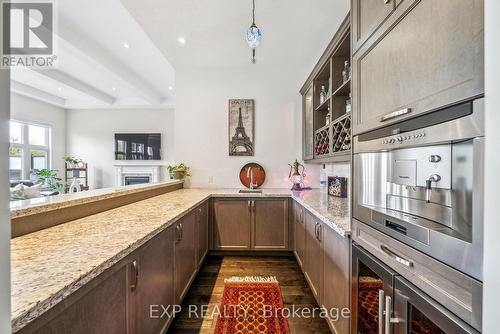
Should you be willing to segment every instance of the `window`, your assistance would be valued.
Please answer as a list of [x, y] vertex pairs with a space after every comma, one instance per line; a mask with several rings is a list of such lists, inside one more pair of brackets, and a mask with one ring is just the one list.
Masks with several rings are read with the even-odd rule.
[[10, 138], [9, 161], [9, 176], [11, 180], [31, 179], [30, 170], [35, 169], [50, 168], [50, 144], [51, 128], [47, 126], [16, 121], [10, 121]]

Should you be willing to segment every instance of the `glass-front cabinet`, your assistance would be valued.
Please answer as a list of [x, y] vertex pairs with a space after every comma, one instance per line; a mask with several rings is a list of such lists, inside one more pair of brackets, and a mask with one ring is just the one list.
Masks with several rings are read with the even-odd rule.
[[477, 331], [412, 284], [361, 247], [353, 243], [352, 250], [352, 317], [351, 322], [352, 334], [480, 334]]
[[353, 244], [352, 253], [352, 282], [353, 286], [352, 297], [352, 333], [367, 334], [380, 334], [384, 333], [384, 322], [385, 302], [391, 303], [395, 273], [359, 246]]
[[311, 85], [304, 95], [303, 98], [303, 160], [310, 160], [314, 158], [313, 152], [314, 146], [313, 136], [314, 130], [314, 120], [313, 113], [314, 115], [313, 102], [313, 85]]
[[425, 294], [402, 277], [396, 277], [394, 288], [394, 312], [393, 316], [395, 320], [394, 327], [394, 333], [402, 334], [480, 334], [478, 332], [451, 313], [430, 297]]

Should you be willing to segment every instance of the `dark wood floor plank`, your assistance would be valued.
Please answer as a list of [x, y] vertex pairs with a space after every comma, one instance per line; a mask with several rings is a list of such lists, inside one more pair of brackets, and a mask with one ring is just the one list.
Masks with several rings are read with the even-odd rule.
[[[176, 317], [167, 334], [213, 334], [216, 326], [217, 316], [211, 317], [213, 310], [219, 307], [224, 287], [224, 279], [233, 276], [276, 276], [279, 282], [283, 297], [283, 302], [285, 307], [313, 308], [318, 306], [297, 263], [293, 257], [240, 256], [208, 257], [193, 283], [183, 303], [182, 310]], [[322, 334], [331, 333], [326, 320], [319, 317], [311, 318], [296, 318], [288, 318], [291, 334]], [[207, 317], [203, 318], [190, 317], [188, 309], [189, 305], [204, 306], [208, 307]]]

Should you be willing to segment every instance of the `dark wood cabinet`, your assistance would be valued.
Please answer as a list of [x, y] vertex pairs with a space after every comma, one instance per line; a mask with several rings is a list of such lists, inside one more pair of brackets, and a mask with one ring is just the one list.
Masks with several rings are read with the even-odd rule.
[[212, 239], [213, 249], [218, 250], [289, 250], [288, 199], [250, 199], [214, 199], [213, 222]]
[[113, 268], [113, 272], [104, 279], [98, 278], [92, 289], [78, 299], [66, 304], [64, 310], [55, 316], [39, 328], [35, 329], [38, 323], [32, 323], [20, 331], [20, 333], [55, 334], [66, 333], [79, 334], [98, 333], [121, 334], [134, 332], [130, 327], [129, 299], [131, 291], [130, 284], [130, 270], [131, 262], [121, 262], [119, 267]]
[[208, 218], [209, 213], [208, 202], [205, 202], [196, 209], [196, 224], [197, 244], [196, 242], [197, 248], [197, 260], [198, 266], [201, 266], [208, 252], [208, 245], [209, 241], [208, 236], [208, 227], [209, 223]]
[[253, 228], [252, 239], [252, 249], [259, 250], [288, 250], [289, 246], [288, 227], [288, 199], [267, 199], [263, 200], [251, 200], [252, 216], [252, 224]]
[[[327, 310], [336, 309], [342, 312], [342, 309], [349, 309], [350, 301], [350, 280], [351, 276], [350, 271], [350, 239], [340, 236], [335, 230], [323, 223], [322, 235], [323, 239], [323, 275], [322, 304]], [[350, 319], [346, 317], [340, 317], [336, 319], [329, 317], [330, 326], [333, 327], [336, 333], [349, 333]]]
[[[136, 265], [137, 273], [137, 285], [133, 291], [133, 296], [135, 300], [135, 309], [136, 329], [135, 333], [159, 333], [170, 323], [171, 319], [164, 314], [161, 306], [174, 305], [174, 279], [173, 275], [174, 259], [174, 240], [173, 231], [171, 228], [166, 230], [138, 250], [137, 255]], [[150, 317], [152, 305], [159, 312], [154, 312], [155, 317]]]
[[[484, 15], [483, 0], [405, 0], [398, 3], [393, 13], [354, 54], [352, 63], [353, 115], [353, 124], [354, 134], [358, 134], [449, 105], [477, 97], [484, 94]], [[353, 8], [353, 19], [360, 17], [361, 8]], [[356, 0], [364, 4], [373, 2]]]
[[174, 226], [174, 277], [175, 303], [180, 305], [197, 271], [197, 254], [196, 256], [197, 245], [196, 245], [198, 238], [196, 234], [196, 212], [190, 212], [178, 221]]
[[306, 234], [305, 227], [304, 210], [301, 205], [294, 201], [293, 207], [294, 219], [294, 253], [298, 263], [301, 268], [304, 268], [305, 252]]
[[213, 228], [212, 232], [213, 246], [214, 250], [249, 250], [251, 247], [251, 241], [250, 237], [251, 233], [251, 204], [250, 200], [236, 200], [214, 199], [213, 216]]
[[323, 261], [322, 238], [322, 231], [323, 227], [321, 222], [311, 214], [307, 212], [305, 216], [305, 222], [306, 226], [305, 233], [306, 237], [305, 244], [305, 254], [304, 273], [314, 296], [315, 296], [317, 303], [321, 305], [321, 291], [322, 281]]

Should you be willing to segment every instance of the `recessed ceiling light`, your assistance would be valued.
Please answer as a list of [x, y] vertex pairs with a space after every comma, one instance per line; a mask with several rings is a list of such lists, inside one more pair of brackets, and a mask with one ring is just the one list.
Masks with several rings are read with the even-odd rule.
[[180, 37], [179, 36], [178, 41], [181, 45], [185, 45], [186, 43], [186, 39], [184, 37]]
[[123, 46], [124, 48], [129, 49], [130, 47], [131, 46], [127, 43], [124, 43]]
[[114, 86], [110, 88], [114, 91], [116, 91], [116, 87], [115, 88]]
[[59, 92], [63, 90], [61, 89], [63, 88], [59, 87], [57, 88]]
[[171, 92], [173, 89], [173, 87], [172, 86], [168, 86], [168, 88]]

